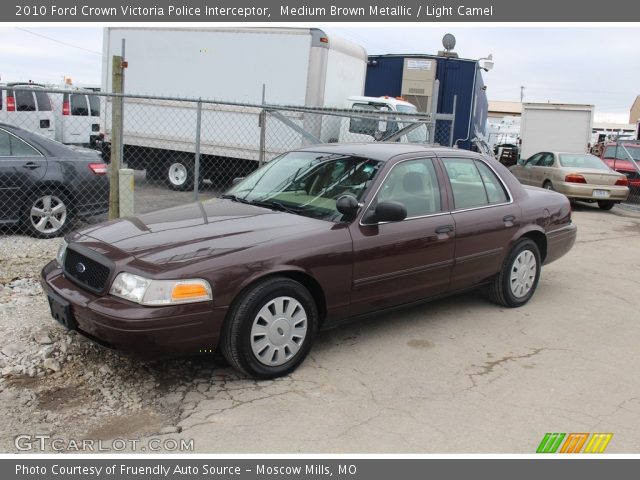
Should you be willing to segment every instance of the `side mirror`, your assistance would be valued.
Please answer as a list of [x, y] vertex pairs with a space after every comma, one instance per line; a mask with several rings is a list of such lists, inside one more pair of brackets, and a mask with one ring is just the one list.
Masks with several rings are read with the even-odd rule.
[[234, 186], [241, 182], [246, 177], [237, 177], [232, 180], [232, 186]]
[[356, 198], [351, 195], [341, 195], [336, 201], [336, 208], [338, 212], [346, 216], [352, 216], [356, 214], [359, 207], [359, 204]]
[[396, 222], [404, 220], [407, 216], [407, 210], [404, 204], [397, 202], [389, 201], [387, 202], [380, 202], [376, 206], [372, 220], [376, 222]]

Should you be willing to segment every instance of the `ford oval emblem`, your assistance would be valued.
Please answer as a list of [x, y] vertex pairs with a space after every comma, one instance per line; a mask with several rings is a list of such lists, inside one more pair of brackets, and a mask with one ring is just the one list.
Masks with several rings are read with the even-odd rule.
[[86, 268], [84, 264], [82, 263], [77, 263], [75, 267], [77, 272], [80, 273], [84, 273], [86, 270]]

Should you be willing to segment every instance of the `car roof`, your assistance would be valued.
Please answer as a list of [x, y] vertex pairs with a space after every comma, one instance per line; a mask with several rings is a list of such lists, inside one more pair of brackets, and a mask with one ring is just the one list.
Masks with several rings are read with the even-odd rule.
[[386, 161], [396, 156], [411, 153], [428, 153], [438, 155], [444, 155], [454, 153], [454, 151], [457, 155], [473, 153], [466, 150], [462, 150], [448, 147], [443, 147], [426, 144], [420, 144], [389, 142], [365, 142], [361, 143], [335, 143], [315, 145], [295, 150], [298, 151], [315, 152], [329, 154], [339, 154], [365, 157], [381, 161]]

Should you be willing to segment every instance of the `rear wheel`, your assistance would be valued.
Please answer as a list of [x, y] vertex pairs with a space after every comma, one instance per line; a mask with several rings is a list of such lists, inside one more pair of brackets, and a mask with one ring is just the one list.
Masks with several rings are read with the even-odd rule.
[[314, 299], [306, 288], [298, 282], [286, 278], [276, 277], [259, 283], [243, 294], [230, 311], [221, 339], [221, 349], [224, 356], [233, 367], [255, 378], [266, 379], [282, 376], [292, 371], [304, 360], [310, 349], [316, 333], [318, 322], [317, 308]]
[[183, 159], [173, 159], [168, 162], [166, 172], [166, 181], [168, 186], [173, 190], [183, 191], [193, 189], [194, 168], [191, 162]]
[[612, 209], [614, 205], [614, 202], [612, 201], [602, 201], [602, 200], [597, 202], [600, 209], [605, 210], [607, 211]]
[[509, 307], [518, 307], [527, 303], [535, 292], [539, 280], [541, 263], [539, 249], [536, 243], [530, 239], [524, 238], [516, 243], [507, 257], [500, 272], [489, 286], [489, 296], [496, 303]]
[[551, 181], [548, 180], [544, 182], [543, 187], [544, 188], [548, 190], [555, 190]]
[[68, 200], [65, 194], [55, 189], [53, 190], [44, 190], [33, 193], [29, 198], [26, 205], [26, 225], [29, 235], [40, 238], [51, 238], [59, 236], [63, 234], [71, 223], [71, 213]]

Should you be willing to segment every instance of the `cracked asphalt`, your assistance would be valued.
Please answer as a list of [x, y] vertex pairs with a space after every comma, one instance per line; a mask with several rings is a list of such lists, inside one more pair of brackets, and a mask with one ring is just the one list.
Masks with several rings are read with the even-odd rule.
[[[292, 375], [272, 381], [256, 381], [243, 377], [226, 366], [208, 358], [191, 359], [145, 364], [99, 349], [80, 338], [66, 340], [69, 335], [48, 318], [45, 301], [35, 294], [12, 310], [0, 310], [0, 338], [21, 339], [27, 351], [35, 333], [50, 335], [53, 346], [66, 341], [70, 352], [59, 358], [61, 371], [32, 377], [17, 371], [0, 379], [0, 449], [14, 452], [12, 437], [19, 433], [47, 432], [67, 438], [153, 438], [193, 439], [197, 453], [533, 453], [546, 432], [613, 432], [607, 453], [640, 453], [640, 432], [637, 427], [640, 416], [640, 326], [638, 318], [640, 275], [640, 216], [617, 208], [608, 213], [582, 204], [574, 207], [574, 220], [579, 229], [577, 244], [568, 255], [543, 269], [540, 284], [532, 301], [517, 310], [497, 307], [476, 291], [374, 318], [320, 333], [308, 359]], [[20, 258], [19, 269], [32, 268], [22, 276], [35, 275], [37, 263]], [[7, 322], [18, 327], [2, 330]]]

